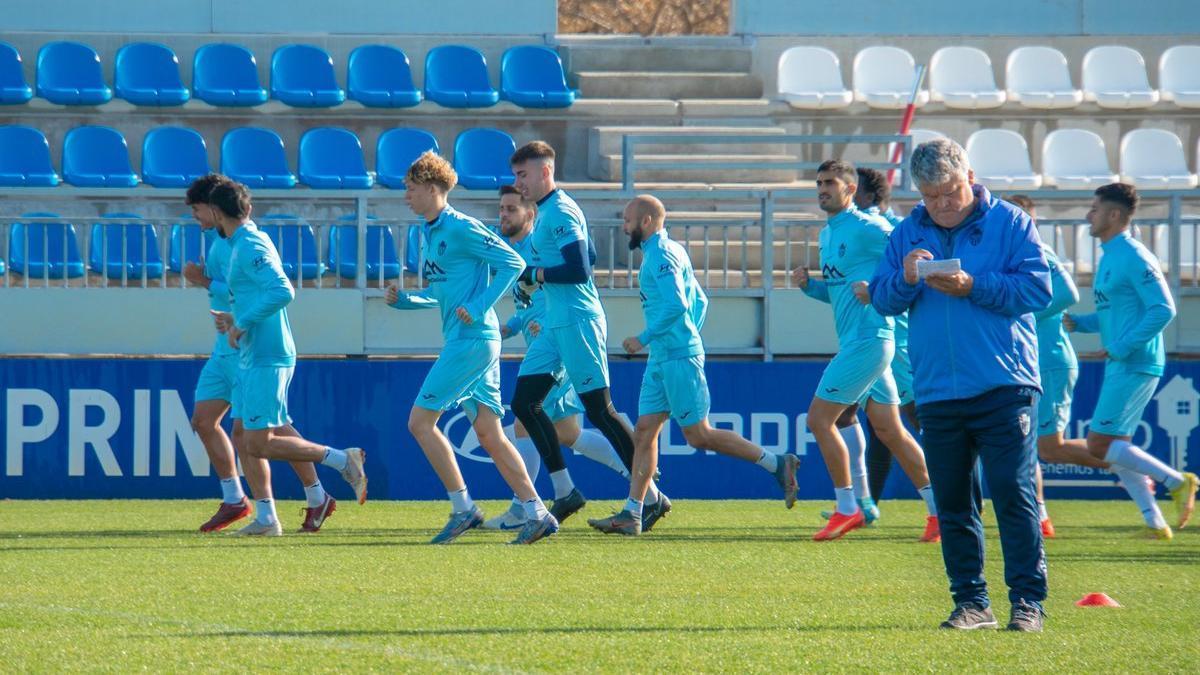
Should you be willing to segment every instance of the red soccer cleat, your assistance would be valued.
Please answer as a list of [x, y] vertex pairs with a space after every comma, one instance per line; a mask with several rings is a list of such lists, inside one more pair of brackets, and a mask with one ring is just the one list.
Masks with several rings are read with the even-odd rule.
[[200, 531], [205, 533], [219, 531], [233, 523], [251, 514], [251, 502], [245, 496], [239, 504], [230, 504], [222, 502], [219, 508], [209, 521], [200, 526]]
[[304, 521], [300, 529], [301, 533], [317, 533], [325, 521], [336, 509], [336, 501], [332, 496], [327, 494], [324, 502], [320, 505], [316, 507], [308, 507], [304, 509], [305, 517]]
[[927, 543], [935, 543], [940, 542], [940, 526], [938, 517], [930, 515], [927, 519], [924, 531], [919, 541]]
[[1044, 539], [1055, 538], [1055, 530], [1051, 520], [1048, 517], [1040, 522], [1041, 531]]
[[813, 536], [813, 541], [827, 541], [837, 539], [849, 532], [864, 526], [865, 521], [863, 512], [860, 507], [854, 514], [849, 516], [834, 512], [825, 527]]

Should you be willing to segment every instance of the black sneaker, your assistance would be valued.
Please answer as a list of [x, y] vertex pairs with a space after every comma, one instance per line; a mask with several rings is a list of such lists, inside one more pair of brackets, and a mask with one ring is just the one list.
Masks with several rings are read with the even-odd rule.
[[1011, 608], [1010, 620], [1006, 630], [1024, 632], [1043, 632], [1044, 612], [1038, 605], [1019, 599]]
[[959, 605], [953, 610], [948, 619], [940, 624], [940, 628], [944, 629], [965, 630], [973, 630], [985, 628], [996, 628], [998, 624], [990, 608], [973, 602], [968, 602]]
[[649, 532], [661, 518], [665, 517], [672, 507], [670, 499], [664, 494], [660, 492], [659, 500], [656, 503], [644, 506], [641, 521], [641, 532]]
[[557, 522], [561, 524], [569, 517], [583, 508], [587, 502], [585, 498], [576, 487], [572, 491], [562, 498], [554, 500], [549, 509], [550, 514], [554, 516]]

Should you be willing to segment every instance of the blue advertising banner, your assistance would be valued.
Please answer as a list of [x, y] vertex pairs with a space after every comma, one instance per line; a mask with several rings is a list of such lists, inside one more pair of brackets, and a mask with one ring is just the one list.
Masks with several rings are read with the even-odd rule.
[[[193, 387], [204, 361], [188, 359], [0, 359], [3, 403], [0, 418], [5, 443], [0, 498], [205, 498], [220, 494], [203, 446], [190, 427]], [[360, 446], [366, 449], [372, 499], [444, 499], [446, 494], [406, 428], [407, 412], [432, 361], [377, 359], [301, 360], [292, 383], [289, 406], [296, 427], [310, 440], [339, 447]], [[773, 362], [709, 361], [713, 425], [734, 430], [770, 450], [801, 454], [801, 499], [831, 499], [832, 485], [806, 422], [806, 412], [825, 361]], [[687, 447], [678, 428], [672, 426], [660, 439], [662, 487], [669, 495], [687, 498], [778, 498], [778, 489], [772, 477], [757, 466]], [[1188, 447], [1198, 423], [1200, 362], [1171, 361], [1133, 441], [1175, 467], [1200, 468], [1200, 452]], [[509, 492], [481, 448], [461, 410], [444, 414], [441, 424], [457, 452], [467, 484], [476, 498], [506, 498]], [[1043, 465], [1050, 498], [1116, 498], [1124, 495], [1107, 472], [1065, 465]], [[612, 471], [567, 450], [575, 482], [589, 497], [617, 499], [625, 495], [627, 483]], [[1096, 399], [1104, 367], [1098, 363], [1083, 363], [1068, 437], [1083, 437]], [[613, 401], [620, 412], [633, 419], [644, 362], [612, 359]], [[279, 498], [300, 498], [303, 490], [285, 464], [276, 465], [274, 482]], [[915, 491], [898, 467], [891, 476], [884, 497], [916, 497]], [[348, 488], [330, 469], [320, 468], [323, 481], [338, 498], [350, 497]], [[517, 362], [504, 361], [502, 372], [506, 400], [515, 383]], [[540, 492], [550, 494], [548, 477], [538, 479]]]

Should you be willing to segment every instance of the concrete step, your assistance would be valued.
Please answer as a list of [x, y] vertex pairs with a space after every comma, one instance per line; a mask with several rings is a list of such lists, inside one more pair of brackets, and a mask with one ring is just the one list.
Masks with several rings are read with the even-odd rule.
[[584, 97], [619, 98], [714, 99], [757, 99], [763, 96], [763, 83], [758, 76], [742, 72], [683, 72], [629, 71], [577, 71], [576, 76], [577, 85]]
[[643, 71], [648, 67], [677, 72], [749, 72], [753, 62], [753, 52], [751, 48], [739, 45], [723, 46], [698, 46], [688, 47], [657, 45], [629, 45], [618, 48], [609, 45], [603, 46], [568, 45], [559, 48], [565, 66], [572, 72], [589, 71]]
[[[799, 174], [798, 170], [785, 166], [798, 161], [794, 156], [770, 154], [693, 154], [659, 155], [639, 152], [635, 181], [646, 181], [689, 180], [706, 183], [741, 183], [786, 182], [796, 180]], [[619, 154], [606, 154], [599, 157], [598, 172], [590, 174], [593, 179], [618, 181], [622, 179], [623, 156]], [[713, 162], [717, 161], [741, 163], [737, 168], [720, 168], [703, 166], [703, 162]], [[656, 167], [655, 164], [689, 162], [697, 162], [696, 168], [666, 167]]]
[[[761, 126], [604, 126], [592, 127], [589, 131], [589, 151], [592, 155], [617, 154], [622, 152], [623, 135], [632, 133], [674, 136], [760, 136], [767, 137], [786, 134], [786, 130], [781, 127]], [[682, 152], [712, 154], [782, 154], [786, 147], [780, 143], [700, 143], [686, 144], [637, 144], [637, 152], [649, 154], [669, 154]]]
[[[762, 288], [764, 273], [760, 270], [714, 271], [706, 275], [697, 271], [697, 278], [707, 291], [718, 291], [722, 289]], [[604, 289], [638, 289], [639, 271], [635, 270], [596, 270], [593, 281], [603, 294]], [[788, 288], [789, 272], [780, 270], [770, 274], [775, 288]]]

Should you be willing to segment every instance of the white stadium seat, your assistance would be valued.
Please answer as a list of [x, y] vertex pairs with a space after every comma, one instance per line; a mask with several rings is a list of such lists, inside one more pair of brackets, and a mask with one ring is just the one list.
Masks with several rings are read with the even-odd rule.
[[1120, 145], [1120, 171], [1122, 180], [1140, 189], [1190, 189], [1197, 186], [1197, 175], [1188, 171], [1182, 143], [1174, 133], [1159, 129], [1143, 129], [1132, 130], [1124, 136]]
[[966, 149], [975, 180], [991, 189], [1010, 190], [1033, 190], [1042, 186], [1042, 177], [1033, 170], [1026, 141], [1019, 133], [1003, 129], [981, 129], [970, 136], [966, 144]]
[[834, 109], [848, 107], [853, 100], [853, 93], [844, 86], [838, 57], [830, 50], [819, 47], [797, 46], [787, 50], [781, 55], [778, 66], [778, 88], [780, 97], [794, 108], [803, 109]]
[[1001, 107], [1007, 99], [1005, 91], [997, 88], [990, 59], [986, 53], [974, 47], [957, 46], [941, 48], [933, 55], [930, 66], [930, 96], [932, 101], [944, 103], [947, 108], [976, 110]]
[[1094, 189], [1102, 185], [1118, 181], [1119, 177], [1111, 170], [1103, 140], [1095, 133], [1080, 129], [1059, 129], [1047, 135], [1042, 145], [1042, 173], [1044, 185], [1066, 189]]
[[1096, 47], [1088, 51], [1082, 62], [1084, 99], [1096, 103], [1102, 108], [1131, 109], [1152, 107], [1159, 99], [1159, 92], [1151, 88], [1149, 84], [1144, 60], [1140, 53], [1128, 47], [1111, 45]]
[[1162, 101], [1173, 101], [1178, 106], [1184, 108], [1200, 108], [1200, 46], [1188, 45], [1179, 45], [1168, 49], [1162, 54], [1159, 64], [1159, 82]]
[[1006, 82], [1008, 99], [1028, 108], [1039, 109], [1063, 109], [1077, 107], [1084, 100], [1082, 91], [1073, 87], [1066, 57], [1058, 49], [1042, 46], [1028, 46], [1019, 48], [1010, 53], [1006, 66]]
[[[873, 108], [890, 109], [904, 109], [908, 103], [914, 84], [916, 64], [911, 54], [904, 49], [888, 46], [873, 46], [864, 49], [857, 54], [853, 63], [855, 98]], [[928, 90], [920, 90], [915, 102], [917, 106], [922, 106], [930, 100]]]

